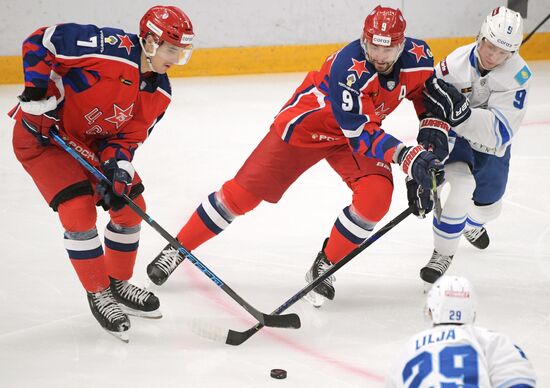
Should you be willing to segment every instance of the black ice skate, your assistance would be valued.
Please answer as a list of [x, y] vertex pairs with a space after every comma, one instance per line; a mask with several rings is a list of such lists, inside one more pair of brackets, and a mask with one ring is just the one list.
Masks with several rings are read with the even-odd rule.
[[476, 228], [465, 231], [464, 235], [469, 242], [475, 247], [479, 249], [485, 249], [489, 246], [490, 240], [488, 234], [485, 228], [481, 227], [482, 228]]
[[443, 255], [434, 250], [431, 258], [427, 264], [420, 271], [420, 277], [426, 282], [432, 284], [440, 277], [444, 274], [449, 267], [452, 261], [453, 255]]
[[179, 253], [179, 251], [173, 248], [169, 243], [147, 267], [147, 275], [152, 282], [157, 285], [162, 285], [177, 267], [178, 265], [182, 263], [185, 257]]
[[122, 310], [112, 294], [109, 287], [106, 289], [96, 293], [87, 292], [87, 297], [91, 311], [95, 318], [106, 331], [125, 342], [129, 342], [128, 331], [130, 327], [130, 321], [127, 315]]
[[[305, 298], [317, 308], [321, 307], [326, 299], [333, 300], [335, 295], [335, 290], [332, 283], [336, 280], [334, 274], [326, 279], [320, 284], [306, 295]], [[306, 274], [306, 280], [309, 284], [333, 266], [333, 265], [327, 258], [324, 252], [324, 249], [328, 240], [327, 238], [323, 245], [323, 249], [318, 254], [312, 266]]]
[[159, 299], [151, 292], [133, 285], [127, 281], [123, 281], [111, 278], [110, 288], [114, 297], [121, 305], [123, 311], [130, 315], [141, 317], [158, 319], [162, 317], [162, 313], [158, 310], [160, 305]]

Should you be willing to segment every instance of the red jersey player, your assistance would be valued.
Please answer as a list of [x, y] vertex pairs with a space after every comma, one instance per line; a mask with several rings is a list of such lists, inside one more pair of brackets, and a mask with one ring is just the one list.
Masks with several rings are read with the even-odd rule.
[[[352, 203], [343, 209], [306, 277], [310, 281], [362, 243], [389, 209], [393, 187], [390, 163], [398, 163], [412, 179], [425, 187], [430, 187], [429, 169], [439, 170], [442, 166], [435, 156], [421, 146], [407, 147], [398, 139], [381, 129], [382, 120], [396, 108], [404, 98], [412, 100], [419, 115], [423, 113], [422, 93], [425, 81], [433, 75], [433, 59], [426, 42], [404, 37], [406, 23], [399, 9], [386, 8], [378, 6], [366, 18], [362, 36], [328, 57], [320, 70], [310, 72], [294, 94], [281, 109], [267, 134], [234, 177], [213, 193], [200, 205], [176, 237], [187, 249], [192, 250], [221, 232], [237, 217], [255, 208], [263, 200], [276, 204], [291, 184], [306, 170], [324, 158], [353, 192]], [[148, 275], [155, 284], [162, 284], [184, 258], [168, 245], [148, 267]], [[314, 304], [320, 306], [324, 299], [334, 299], [332, 279], [328, 279], [311, 293]]]
[[[127, 206], [121, 196], [126, 193], [144, 210], [145, 204], [142, 194], [144, 187], [131, 162], [135, 151], [146, 139], [157, 122], [161, 119], [171, 100], [171, 88], [166, 72], [172, 65], [186, 63], [192, 50], [193, 29], [188, 16], [176, 6], [157, 6], [148, 10], [141, 20], [139, 36], [113, 28], [101, 28], [91, 25], [63, 24], [38, 29], [23, 42], [23, 56], [25, 87], [18, 105], [9, 113], [15, 120], [13, 143], [15, 155], [32, 178], [47, 203], [57, 213], [64, 228], [64, 243], [71, 262], [87, 294], [89, 305], [94, 316], [107, 331], [127, 341], [130, 323], [127, 314], [160, 318], [159, 301], [155, 295], [128, 282], [132, 275], [139, 241], [141, 219]], [[49, 129], [57, 124], [60, 135], [83, 156], [102, 170], [114, 185], [100, 184], [68, 153], [49, 140]], [[96, 227], [96, 203], [109, 210], [110, 220], [105, 230], [104, 251]]]

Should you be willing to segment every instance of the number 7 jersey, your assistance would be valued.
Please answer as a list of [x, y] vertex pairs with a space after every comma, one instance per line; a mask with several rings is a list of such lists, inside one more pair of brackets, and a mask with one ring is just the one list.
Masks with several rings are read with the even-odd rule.
[[439, 325], [414, 335], [408, 342], [403, 352], [386, 379], [386, 388], [393, 388], [402, 387], [413, 388], [444, 387], [449, 388], [456, 387], [481, 388], [536, 387], [536, 376], [532, 366], [521, 349], [512, 343], [510, 339], [502, 334], [491, 332], [486, 329], [472, 325]]

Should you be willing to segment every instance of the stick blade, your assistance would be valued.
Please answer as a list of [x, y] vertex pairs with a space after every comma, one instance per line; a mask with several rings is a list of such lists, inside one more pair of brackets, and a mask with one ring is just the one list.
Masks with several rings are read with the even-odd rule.
[[229, 329], [227, 335], [225, 343], [229, 345], [237, 346], [242, 344], [258, 331], [263, 325], [259, 324], [247, 330], [242, 332], [236, 331]]
[[290, 328], [297, 329], [301, 327], [301, 322], [299, 316], [294, 313], [289, 314], [279, 315], [264, 314], [261, 323], [267, 327]]

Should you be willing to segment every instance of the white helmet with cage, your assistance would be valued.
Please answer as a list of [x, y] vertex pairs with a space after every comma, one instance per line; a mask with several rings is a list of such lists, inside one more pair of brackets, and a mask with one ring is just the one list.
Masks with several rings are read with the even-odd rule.
[[474, 322], [475, 318], [475, 309], [474, 294], [472, 286], [467, 278], [454, 276], [442, 276], [433, 285], [428, 294], [426, 304], [426, 311], [435, 325], [440, 324], [470, 324]]
[[485, 19], [481, 27], [478, 38], [478, 42], [485, 39], [497, 47], [510, 52], [515, 52], [519, 50], [523, 39], [523, 19], [519, 13], [503, 6], [500, 6], [492, 11]]

